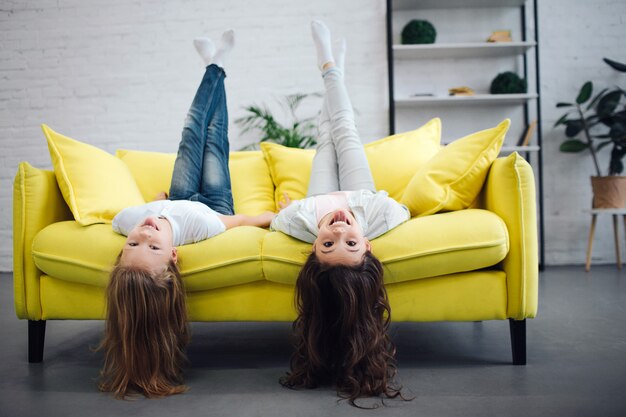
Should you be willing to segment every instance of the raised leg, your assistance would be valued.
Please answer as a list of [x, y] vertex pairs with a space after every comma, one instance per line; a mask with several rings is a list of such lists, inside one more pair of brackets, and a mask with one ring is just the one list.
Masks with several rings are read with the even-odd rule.
[[30, 320], [28, 322], [28, 359], [29, 363], [38, 363], [42, 362], [43, 358], [45, 336], [46, 322], [45, 320], [38, 321]]
[[323, 73], [324, 82], [326, 90], [327, 107], [329, 114], [332, 140], [336, 148], [340, 190], [348, 191], [367, 189], [375, 192], [375, 186], [365, 152], [356, 127], [353, 110], [343, 79], [341, 71], [336, 67], [332, 67]]
[[526, 320], [517, 320], [509, 319], [511, 340], [513, 365], [526, 365]]
[[364, 150], [356, 128], [352, 106], [344, 83], [342, 70], [345, 52], [345, 41], [339, 43], [337, 49], [333, 54], [330, 31], [322, 21], [312, 21], [311, 26], [313, 38], [317, 53], [319, 67], [322, 71], [325, 88], [325, 104], [330, 122], [331, 137], [336, 151], [340, 191], [349, 191], [365, 189], [375, 191], [375, 186]]
[[227, 110], [226, 95], [223, 81], [214, 93], [215, 106], [206, 131], [206, 140], [203, 157], [203, 169], [199, 200], [218, 212], [227, 215], [234, 215], [234, 210], [229, 165], [228, 115]]
[[339, 183], [336, 151], [330, 133], [330, 122], [328, 118], [328, 111], [326, 105], [326, 100], [324, 99], [319, 121], [316, 153], [313, 160], [311, 173], [307, 193], [307, 197], [339, 191]]
[[202, 202], [222, 214], [233, 214], [232, 194], [228, 164], [229, 145], [228, 140], [228, 119], [224, 86], [225, 71], [216, 65], [211, 65], [206, 68], [205, 74], [190, 108], [184, 126], [172, 177], [170, 189], [170, 199], [175, 200], [185, 199]]
[[592, 214], [592, 218], [590, 230], [589, 234], [587, 250], [586, 257], [585, 271], [588, 272], [590, 271], [593, 240], [595, 231], [597, 216], [596, 214]]
[[613, 215], [613, 223], [614, 239], [615, 243], [616, 259], [617, 267], [620, 271], [622, 267], [621, 257], [620, 242], [619, 236], [618, 215]]

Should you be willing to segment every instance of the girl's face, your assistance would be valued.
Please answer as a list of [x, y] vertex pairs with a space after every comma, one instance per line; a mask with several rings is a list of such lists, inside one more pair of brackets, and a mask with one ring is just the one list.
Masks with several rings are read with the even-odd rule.
[[172, 228], [168, 221], [164, 218], [160, 217], [148, 217], [132, 229], [128, 236], [125, 244], [122, 250], [121, 264], [125, 266], [130, 265], [155, 273], [161, 273], [166, 267], [170, 260], [177, 261], [177, 252], [173, 244]]
[[370, 242], [364, 237], [362, 229], [350, 211], [343, 209], [339, 209], [323, 217], [318, 226], [319, 230], [317, 238], [314, 243], [313, 250], [320, 261], [325, 264], [336, 265], [355, 265], [361, 262], [366, 251], [370, 251], [371, 247]]

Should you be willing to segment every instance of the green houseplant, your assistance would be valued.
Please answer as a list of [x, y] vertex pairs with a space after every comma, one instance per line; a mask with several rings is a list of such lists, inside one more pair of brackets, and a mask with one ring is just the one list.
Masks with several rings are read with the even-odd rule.
[[[560, 146], [561, 152], [572, 153], [588, 151], [592, 158], [596, 173], [591, 179], [594, 194], [593, 207], [598, 208], [623, 208], [626, 200], [626, 177], [620, 175], [624, 169], [623, 159], [626, 154], [626, 104], [624, 99], [626, 91], [620, 87], [606, 88], [593, 96], [593, 85], [592, 81], [587, 81], [581, 88], [574, 103], [564, 102], [557, 103], [557, 107], [571, 109], [555, 123], [555, 127], [561, 125], [565, 126], [565, 134], [567, 138]], [[611, 148], [609, 166], [604, 176], [598, 161], [598, 152], [607, 147]], [[604, 58], [605, 62], [617, 71], [626, 72], [626, 65], [609, 59]]]
[[[285, 96], [278, 100], [281, 107], [287, 115], [289, 122], [285, 124], [279, 122], [269, 109], [267, 105], [252, 105], [245, 107], [246, 114], [236, 119], [235, 123], [242, 127], [242, 133], [253, 131], [260, 131], [262, 136], [259, 142], [263, 142], [267, 141], [277, 143], [287, 147], [300, 148], [308, 148], [313, 147], [316, 143], [315, 136], [317, 125], [316, 121], [317, 115], [300, 119], [297, 115], [297, 109], [306, 98], [313, 97], [320, 97], [319, 93], [307, 94], [298, 93]], [[243, 148], [248, 149], [256, 148], [258, 144], [254, 143]]]

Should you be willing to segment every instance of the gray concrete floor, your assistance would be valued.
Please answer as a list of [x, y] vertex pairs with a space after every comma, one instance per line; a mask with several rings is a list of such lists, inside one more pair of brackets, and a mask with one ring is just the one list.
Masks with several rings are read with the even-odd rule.
[[[0, 416], [152, 416], [355, 416], [359, 415], [406, 416], [626, 416], [626, 272], [618, 272], [614, 266], [594, 266], [588, 274], [578, 267], [549, 267], [540, 277], [540, 306], [538, 318], [528, 321], [528, 366], [512, 366], [508, 322], [454, 323], [396, 323], [391, 331], [398, 348], [399, 378], [412, 402], [386, 401], [387, 406], [371, 411], [356, 409], [337, 399], [332, 388], [298, 391], [285, 390], [276, 382], [286, 369], [291, 348], [289, 343], [290, 323], [193, 323], [193, 339], [188, 351], [190, 363], [186, 370], [186, 380], [191, 389], [186, 394], [158, 400], [119, 401], [97, 391], [95, 384], [102, 356], [89, 350], [98, 343], [103, 327], [99, 321], [52, 321], [48, 323], [43, 364], [27, 364], [27, 322], [14, 318], [11, 274], [0, 274], [0, 412]], [[374, 404], [375, 400], [363, 400], [363, 405]]]

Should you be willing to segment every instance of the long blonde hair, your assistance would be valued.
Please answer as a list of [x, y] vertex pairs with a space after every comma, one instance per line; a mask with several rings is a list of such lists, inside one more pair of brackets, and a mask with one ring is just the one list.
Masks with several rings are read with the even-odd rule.
[[119, 257], [110, 275], [110, 280], [106, 291], [107, 307], [105, 330], [104, 337], [98, 348], [104, 350], [104, 365], [100, 375], [99, 390], [107, 392], [112, 392], [116, 398], [123, 398], [132, 393], [140, 393], [149, 398], [165, 396], [184, 392], [188, 389], [183, 383], [181, 367], [186, 358], [184, 350], [189, 341], [189, 332], [184, 289], [178, 266], [171, 260], [166, 270], [158, 274], [153, 274], [138, 268], [120, 265]]

